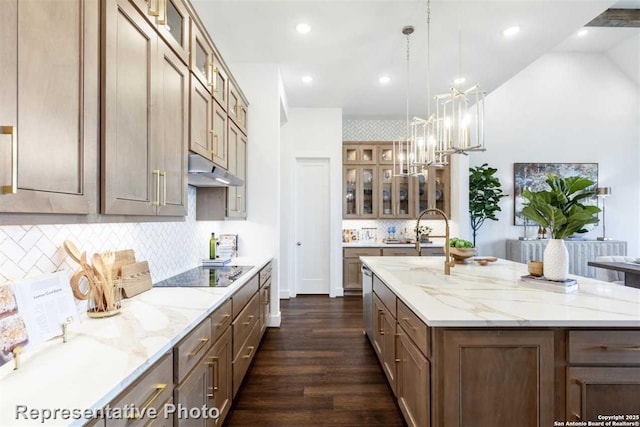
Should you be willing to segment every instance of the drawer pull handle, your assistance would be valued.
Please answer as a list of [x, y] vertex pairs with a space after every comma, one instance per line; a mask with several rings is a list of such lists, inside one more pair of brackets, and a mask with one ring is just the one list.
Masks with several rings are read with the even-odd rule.
[[221, 322], [216, 324], [216, 328], [219, 328], [225, 325], [226, 321], [230, 318], [230, 315], [228, 314], [223, 317]]
[[578, 414], [577, 413], [572, 411], [573, 418], [574, 416], [576, 420], [582, 420], [582, 417]]
[[380, 320], [381, 316], [384, 316], [384, 311], [380, 309], [378, 311], [378, 324], [380, 325], [378, 330], [378, 334], [380, 335], [384, 335], [384, 329]]
[[253, 346], [249, 346], [248, 349], [249, 349], [249, 353], [247, 355], [241, 356], [244, 358], [250, 358], [252, 355], [255, 347]]
[[136, 420], [140, 419], [140, 414], [145, 412], [150, 408], [153, 403], [162, 393], [166, 388], [168, 384], [158, 384], [155, 389], [154, 393], [152, 395], [149, 399], [139, 411], [133, 411], [135, 414], [128, 418], [130, 419]]
[[218, 362], [219, 358], [217, 357], [211, 357], [209, 362], [207, 363], [212, 369], [213, 385], [208, 388], [212, 391], [206, 395], [209, 399], [213, 399], [215, 397], [214, 393], [218, 392], [219, 389], [218, 384], [218, 375], [217, 370], [218, 372]]
[[247, 326], [251, 324], [253, 319], [254, 319], [255, 316], [253, 315], [251, 315], [247, 318], [250, 319], [246, 322], [241, 323], [245, 326]]
[[640, 351], [640, 345], [635, 345], [637, 346], [601, 346], [602, 350], [607, 351]]
[[408, 318], [404, 317], [402, 320], [413, 330], [417, 330], [417, 327], [412, 325]]
[[17, 193], [17, 173], [18, 175], [17, 166], [17, 130], [15, 126], [0, 126], [0, 134], [5, 135], [11, 135], [11, 156], [10, 165], [11, 184], [2, 186], [2, 194], [13, 194]]
[[200, 341], [200, 342], [197, 347], [188, 354], [189, 358], [190, 357], [194, 356], [203, 349], [208, 342], [210, 340], [207, 338], [202, 338]]

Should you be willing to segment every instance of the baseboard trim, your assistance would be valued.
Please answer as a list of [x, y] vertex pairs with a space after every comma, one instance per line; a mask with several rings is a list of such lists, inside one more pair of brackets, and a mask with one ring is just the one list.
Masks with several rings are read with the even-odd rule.
[[288, 299], [290, 298], [290, 294], [289, 290], [282, 290], [281, 289], [279, 298], [282, 299]]
[[281, 323], [281, 314], [280, 312], [276, 315], [272, 314], [268, 317], [267, 322], [266, 321], [268, 327], [280, 327]]

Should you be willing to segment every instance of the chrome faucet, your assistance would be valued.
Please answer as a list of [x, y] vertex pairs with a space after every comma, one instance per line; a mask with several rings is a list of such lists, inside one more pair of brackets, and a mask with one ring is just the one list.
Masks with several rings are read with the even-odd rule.
[[441, 210], [436, 208], [429, 208], [422, 211], [419, 215], [417, 219], [416, 226], [416, 250], [419, 256], [421, 256], [420, 234], [419, 232], [420, 222], [424, 215], [430, 212], [434, 212], [442, 216], [445, 222], [445, 236], [429, 236], [436, 238], [445, 238], [445, 250], [444, 273], [446, 275], [450, 275], [450, 268], [455, 266], [455, 261], [451, 259], [450, 255], [449, 240], [449, 235], [450, 231], [449, 224], [449, 220], [445, 213]]

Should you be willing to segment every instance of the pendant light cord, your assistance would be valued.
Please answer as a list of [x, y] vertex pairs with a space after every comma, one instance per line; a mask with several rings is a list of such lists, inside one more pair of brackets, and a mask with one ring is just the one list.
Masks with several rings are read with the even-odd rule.
[[431, 0], [428, 0], [427, 3], [427, 114], [426, 118], [429, 120], [431, 113], [431, 65], [430, 34], [431, 10]]
[[459, 79], [463, 78], [462, 73], [462, 28], [461, 24], [462, 6], [462, 0], [459, 0], [458, 5], [458, 41], [459, 47], [458, 45], [459, 51], [459, 74], [457, 78]]
[[410, 114], [409, 111], [410, 107], [409, 96], [409, 90], [410, 68], [410, 33], [406, 33], [406, 40], [407, 41], [406, 48], [406, 63], [407, 61], [406, 74], [405, 88], [406, 98], [406, 133], [405, 137], [407, 140], [410, 136], [410, 125], [409, 118]]

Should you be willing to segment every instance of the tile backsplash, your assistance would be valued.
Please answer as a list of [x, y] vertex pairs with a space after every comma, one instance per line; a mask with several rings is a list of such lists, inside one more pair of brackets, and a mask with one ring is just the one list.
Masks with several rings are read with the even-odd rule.
[[345, 119], [343, 122], [343, 141], [391, 141], [396, 140], [405, 136], [407, 131], [406, 120], [380, 120], [358, 119]]
[[[410, 220], [342, 220], [342, 229], [355, 229], [360, 231], [360, 236], [363, 236], [362, 229], [376, 229], [375, 235], [378, 242], [387, 237], [387, 229], [391, 226], [395, 227], [396, 231], [396, 237], [403, 237], [414, 238], [415, 234], [414, 229], [416, 222], [415, 218]], [[423, 220], [420, 225], [427, 225], [433, 229], [431, 234], [436, 235], [444, 235], [445, 231], [444, 222], [440, 220]], [[435, 242], [440, 239], [434, 239]]]
[[154, 282], [162, 280], [199, 264], [200, 260], [208, 255], [208, 240], [211, 232], [219, 232], [219, 224], [215, 222], [196, 222], [195, 216], [196, 196], [196, 189], [189, 186], [188, 215], [184, 222], [134, 223], [116, 223], [22, 226], [0, 226], [0, 284], [65, 269], [71, 273], [79, 269], [78, 265], [68, 257], [62, 246], [63, 241], [68, 239], [74, 242], [80, 251], [86, 251], [89, 258], [93, 253], [108, 250], [134, 249], [137, 261], [148, 260]]

